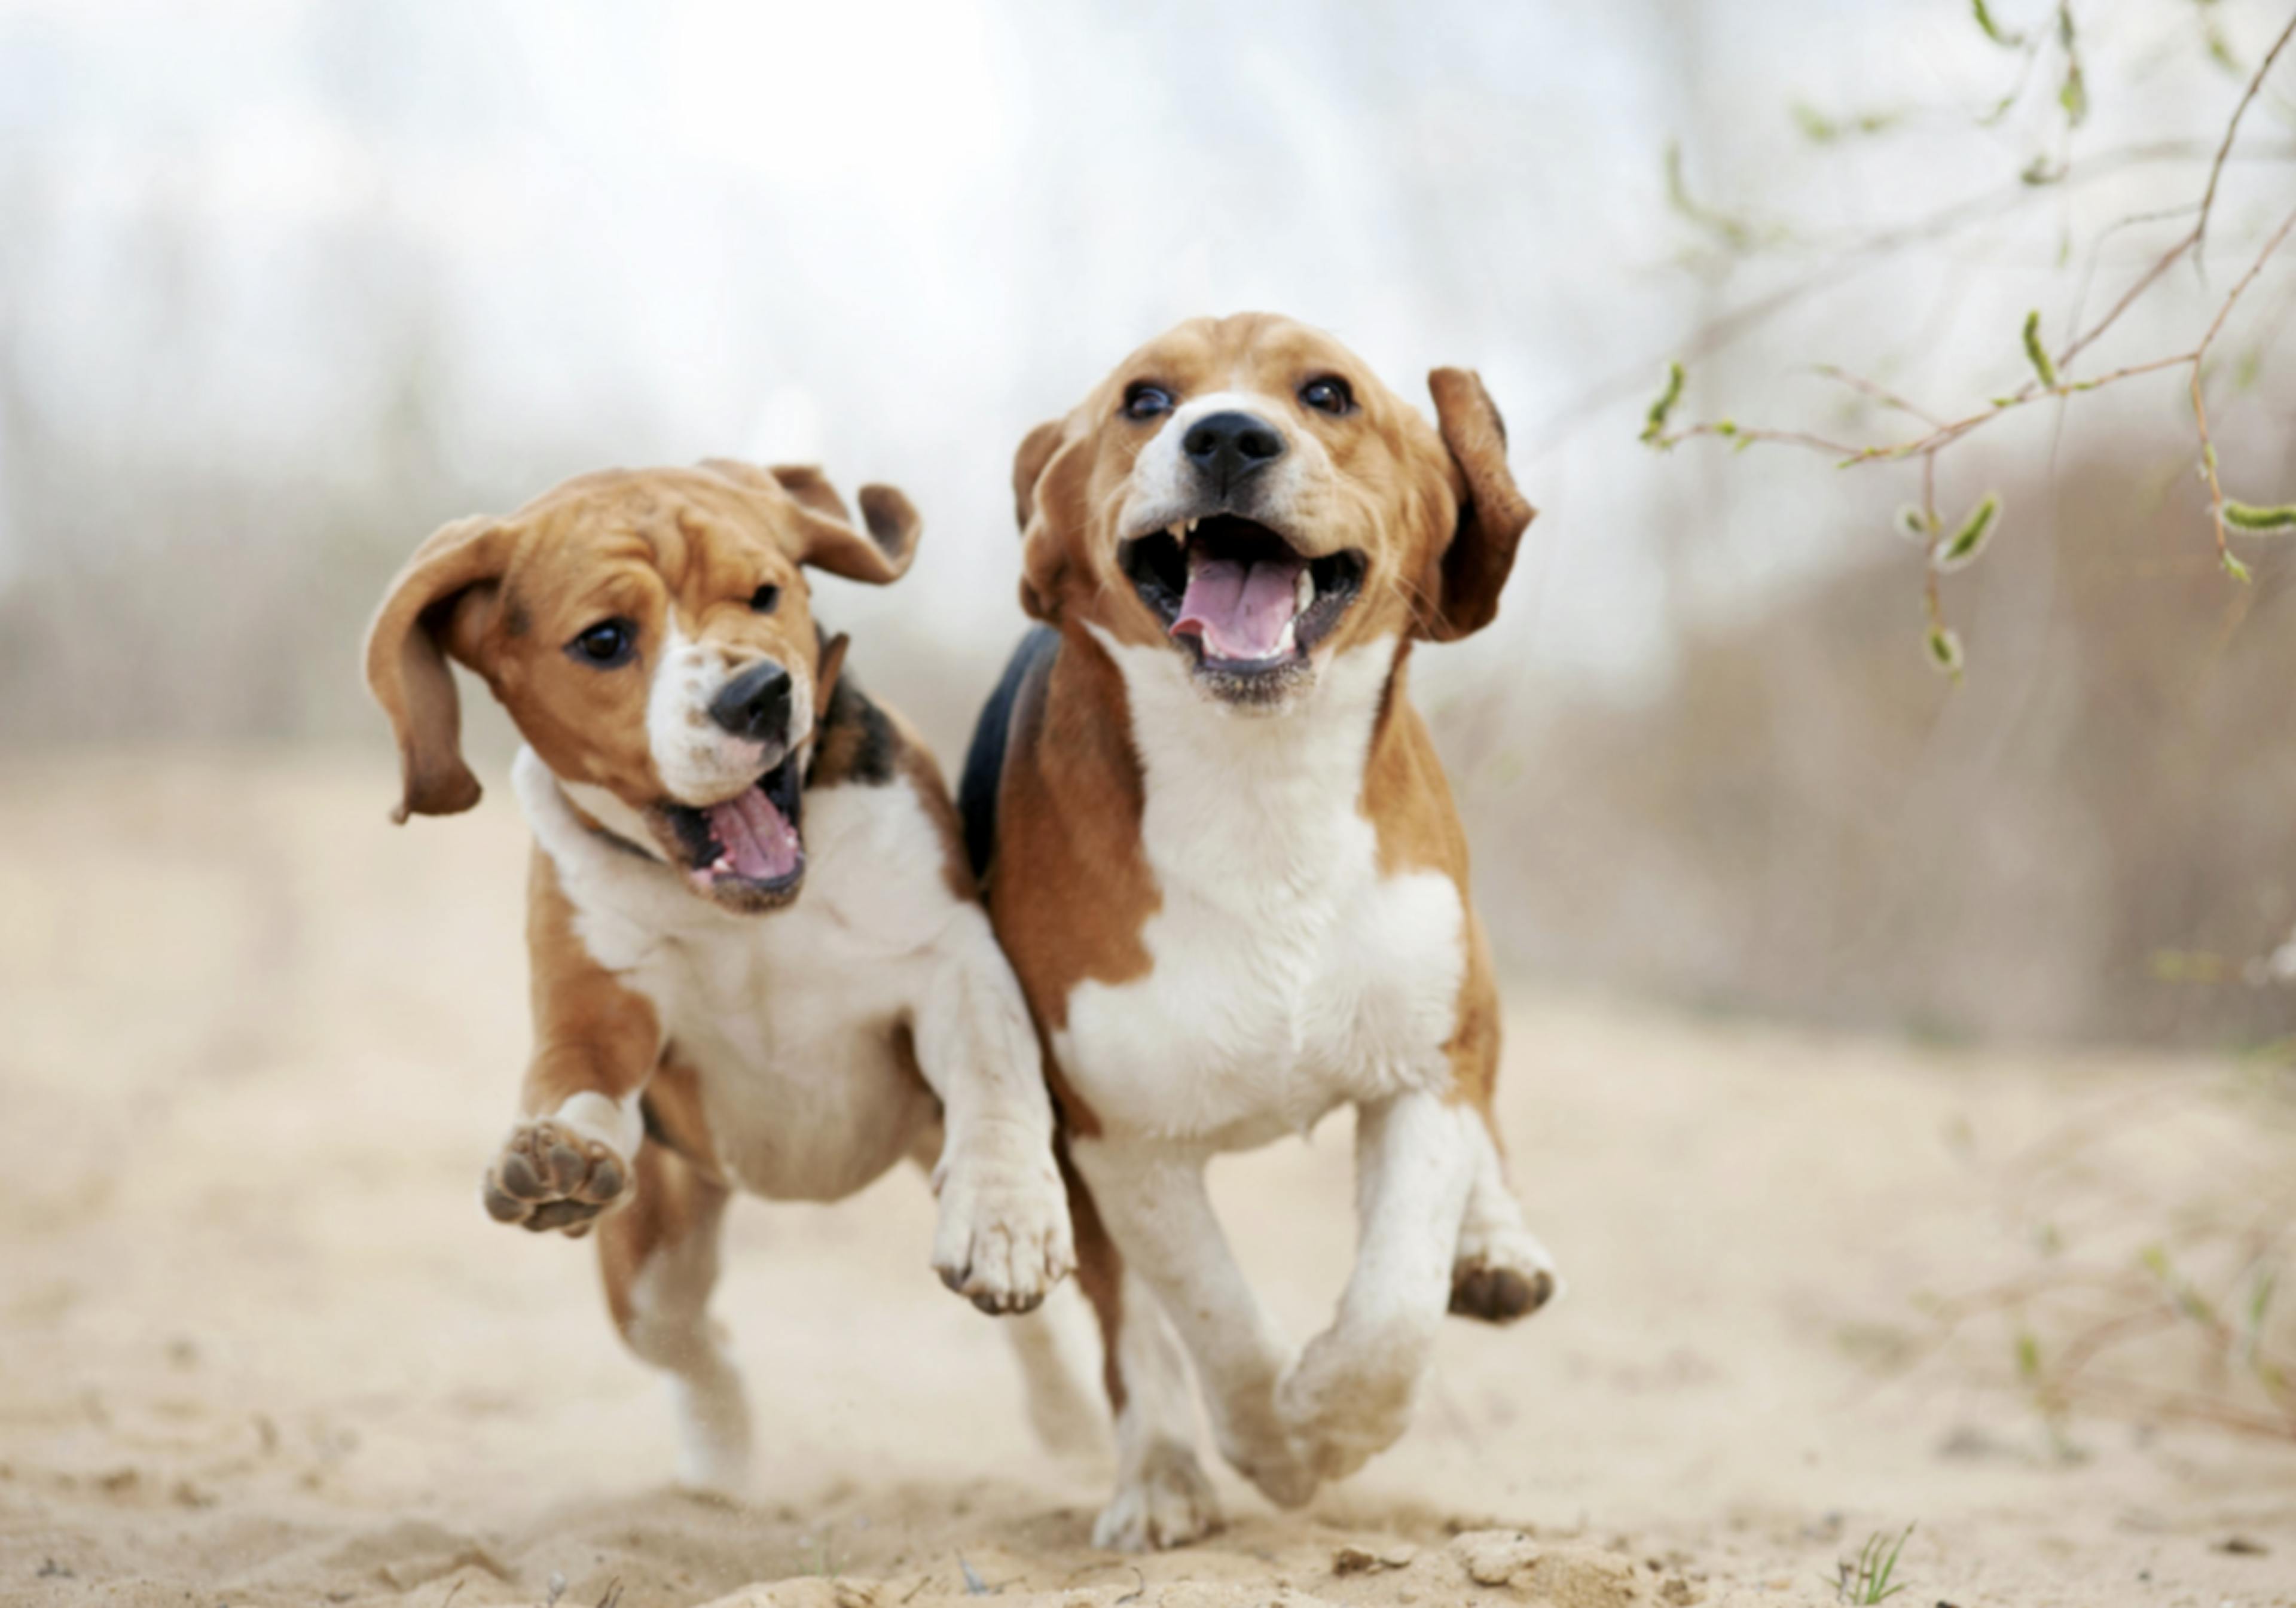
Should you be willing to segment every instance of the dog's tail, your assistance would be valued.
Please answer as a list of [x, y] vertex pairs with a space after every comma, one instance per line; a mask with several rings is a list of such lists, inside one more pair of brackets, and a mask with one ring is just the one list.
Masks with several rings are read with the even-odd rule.
[[968, 857], [975, 877], [985, 877], [996, 842], [997, 802], [1013, 710], [1031, 673], [1057, 652], [1060, 637], [1054, 628], [1037, 624], [1025, 635], [1012, 655], [975, 726], [961, 778], [958, 800]]

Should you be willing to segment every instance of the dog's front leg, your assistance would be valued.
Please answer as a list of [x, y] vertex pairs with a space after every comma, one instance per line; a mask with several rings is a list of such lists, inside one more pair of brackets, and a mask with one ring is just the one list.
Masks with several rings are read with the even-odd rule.
[[1235, 1260], [1210, 1203], [1204, 1176], [1205, 1154], [1199, 1149], [1146, 1141], [1078, 1137], [1070, 1153], [1128, 1268], [1136, 1269], [1177, 1330], [1197, 1368], [1216, 1439], [1226, 1458], [1274, 1501], [1287, 1507], [1303, 1505], [1314, 1493], [1316, 1477], [1297, 1457], [1275, 1410], [1275, 1391], [1292, 1351], [1259, 1305]]
[[1333, 1325], [1308, 1344], [1277, 1389], [1277, 1409], [1298, 1454], [1320, 1479], [1343, 1478], [1398, 1438], [1408, 1423], [1411, 1406], [1451, 1296], [1454, 1257], [1475, 1174], [1474, 1112], [1431, 1094], [1414, 1092], [1360, 1109], [1357, 1129], [1358, 1253]]
[[942, 1104], [946, 1138], [932, 1177], [940, 1209], [932, 1260], [944, 1283], [990, 1314], [1030, 1311], [1076, 1264], [1066, 1194], [1053, 1154], [1053, 1111], [1042, 1074], [1038, 1046], [1022, 996], [982, 910], [969, 905], [955, 912], [937, 948], [932, 976], [913, 1025], [919, 1069]]
[[662, 1053], [660, 1018], [652, 1003], [599, 964], [584, 946], [548, 856], [536, 850], [529, 882], [529, 936], [535, 1046], [521, 1094], [521, 1118], [485, 1174], [481, 1198], [491, 1217], [538, 1232], [557, 1228], [577, 1238], [587, 1233], [599, 1215], [627, 1198], [644, 1129], [640, 1097]]

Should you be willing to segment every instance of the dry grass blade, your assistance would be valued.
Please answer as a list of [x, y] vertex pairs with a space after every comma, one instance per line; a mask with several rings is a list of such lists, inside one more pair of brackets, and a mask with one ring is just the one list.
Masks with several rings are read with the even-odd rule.
[[1850, 1604], [1878, 1604], [1906, 1589], [1906, 1583], [1894, 1579], [1898, 1563], [1915, 1527], [1911, 1522], [1893, 1538], [1888, 1531], [1876, 1531], [1869, 1536], [1854, 1559], [1842, 1561], [1838, 1566], [1837, 1601]]

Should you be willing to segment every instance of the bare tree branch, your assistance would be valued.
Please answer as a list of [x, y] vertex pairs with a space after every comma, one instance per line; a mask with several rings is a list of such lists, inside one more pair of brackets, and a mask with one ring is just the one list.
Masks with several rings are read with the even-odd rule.
[[[1654, 412], [1644, 439], [1661, 450], [1699, 436], [1796, 446], [1831, 454], [1842, 467], [1919, 457], [1923, 467], [1921, 520], [1928, 556], [1923, 585], [1931, 655], [1940, 669], [1958, 675], [1961, 651], [1944, 618], [1938, 576], [1974, 558], [1990, 532], [1998, 503], [1989, 495], [1974, 508], [1961, 530], [1948, 536], [1935, 506], [1936, 459], [1951, 446], [2009, 413], [2046, 398], [2062, 400], [2139, 376], [2180, 367], [2186, 369], [2202, 472], [2207, 486], [2218, 563], [2234, 578], [2245, 582], [2249, 571], [2230, 549], [2226, 507], [2203, 390], [2203, 364], [2234, 308], [2296, 228], [2294, 211], [2272, 232], [2247, 271], [2222, 299], [2205, 332], [2193, 348], [2085, 378], [2070, 378], [2071, 365], [2188, 255], [2199, 268], [2224, 171], [2233, 159], [2243, 119], [2296, 33], [2294, 13], [2247, 80], [2211, 155], [2191, 226], [2146, 267], [2103, 314], [2051, 356], [2042, 345], [2038, 311], [2027, 322], [2025, 340], [2034, 374], [2014, 391], [1964, 417], [1943, 421], [1870, 379], [1826, 365], [1817, 372], [1931, 427], [1923, 434], [1899, 441], [1849, 447], [1808, 431], [1719, 421], [1666, 430], [1662, 409]], [[1710, 324], [1692, 341], [1693, 356], [1724, 343], [1827, 277], [1822, 274]], [[1871, 257], [1959, 226], [1972, 209], [1965, 203], [1916, 225], [1874, 236], [1849, 259], [1833, 265], [1834, 277], [1852, 272]], [[2067, 96], [2079, 86], [2068, 17], [2060, 10], [2069, 58]], [[2234, 510], [2247, 519], [2282, 512]], [[2079, 109], [2067, 100], [2068, 120], [2079, 121]], [[1678, 366], [1669, 398], [1680, 388]], [[2139, 219], [2123, 219], [2105, 234]]]

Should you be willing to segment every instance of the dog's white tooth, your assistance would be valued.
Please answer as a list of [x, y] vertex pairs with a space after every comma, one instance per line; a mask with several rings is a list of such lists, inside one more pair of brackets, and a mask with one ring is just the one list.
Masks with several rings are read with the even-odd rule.
[[1316, 595], [1316, 587], [1311, 572], [1304, 565], [1299, 572], [1295, 584], [1295, 599], [1296, 611], [1303, 613], [1313, 604]]
[[1192, 536], [1200, 521], [1196, 516], [1191, 516], [1185, 521], [1187, 534]]
[[1273, 659], [1289, 656], [1296, 648], [1296, 622], [1287, 620], [1284, 626], [1275, 651], [1269, 657]]

